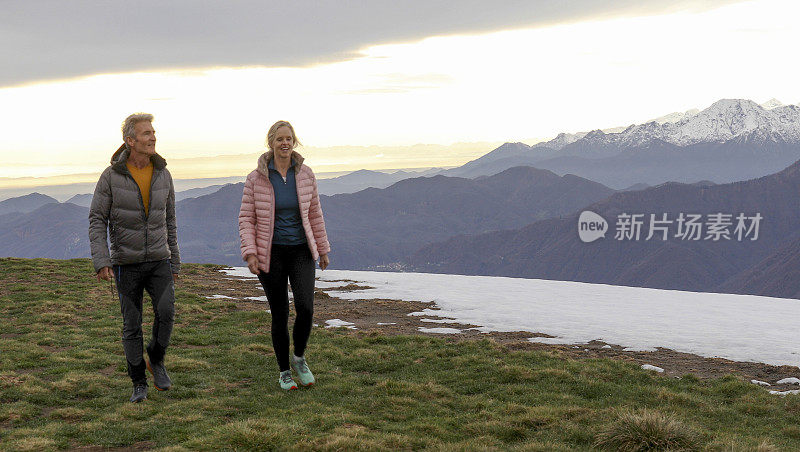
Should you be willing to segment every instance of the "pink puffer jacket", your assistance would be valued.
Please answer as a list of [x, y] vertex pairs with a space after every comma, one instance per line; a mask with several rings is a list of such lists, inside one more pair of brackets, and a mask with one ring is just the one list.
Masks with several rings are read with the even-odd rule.
[[[268, 163], [273, 157], [273, 151], [269, 150], [258, 159], [258, 167], [247, 176], [243, 193], [240, 211], [238, 216], [242, 258], [246, 261], [248, 255], [257, 255], [259, 262], [259, 269], [265, 273], [269, 273], [270, 257], [275, 216], [275, 207], [274, 191], [268, 177]], [[311, 169], [303, 163], [303, 157], [295, 151], [291, 156], [295, 162], [295, 176], [301, 219], [309, 247], [314, 260], [330, 252], [330, 247], [327, 236], [318, 194], [316, 179]]]

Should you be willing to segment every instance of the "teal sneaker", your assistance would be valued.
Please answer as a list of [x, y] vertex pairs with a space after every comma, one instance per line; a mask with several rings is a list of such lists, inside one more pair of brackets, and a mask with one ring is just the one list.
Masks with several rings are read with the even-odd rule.
[[278, 381], [282, 389], [287, 390], [293, 390], [298, 389], [298, 387], [291, 375], [291, 370], [281, 371]]
[[315, 384], [315, 378], [310, 370], [304, 357], [298, 357], [292, 356], [290, 362], [292, 369], [298, 374], [298, 378], [302, 386], [309, 386]]

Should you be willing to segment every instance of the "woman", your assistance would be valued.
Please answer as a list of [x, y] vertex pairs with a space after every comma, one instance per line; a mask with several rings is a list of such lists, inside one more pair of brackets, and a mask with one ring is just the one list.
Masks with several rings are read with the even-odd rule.
[[[242, 256], [251, 272], [257, 275], [266, 293], [272, 316], [272, 340], [280, 371], [279, 384], [284, 390], [297, 389], [291, 369], [295, 371], [302, 386], [312, 385], [316, 381], [303, 357], [312, 326], [315, 268], [317, 258], [322, 271], [328, 266], [330, 246], [327, 237], [314, 174], [294, 148], [300, 144], [290, 123], [286, 121], [278, 121], [270, 127], [267, 137], [268, 151], [259, 158], [257, 169], [251, 172], [246, 179], [239, 216], [239, 227]], [[287, 279], [291, 285], [296, 313], [293, 331], [294, 355], [289, 357], [288, 306]]]

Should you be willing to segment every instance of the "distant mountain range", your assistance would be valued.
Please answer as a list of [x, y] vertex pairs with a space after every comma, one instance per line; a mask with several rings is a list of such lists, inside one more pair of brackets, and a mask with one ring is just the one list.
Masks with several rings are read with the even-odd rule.
[[[0, 201], [33, 193], [40, 193], [51, 197], [63, 202], [71, 202], [78, 205], [89, 205], [85, 200], [91, 197], [97, 181], [89, 183], [77, 183], [57, 185], [43, 185], [31, 187], [8, 187], [0, 188]], [[212, 186], [220, 187], [225, 184], [242, 182], [246, 176], [208, 178], [182, 179], [174, 179], [175, 193], [186, 193], [190, 197], [200, 196], [198, 194], [190, 194], [192, 189], [208, 190]], [[8, 182], [8, 178], [0, 178], [0, 182]]]
[[[757, 294], [800, 298], [798, 249], [800, 241], [800, 161], [778, 173], [753, 180], [720, 185], [669, 183], [639, 191], [616, 192], [599, 184], [574, 176], [562, 176], [528, 167], [513, 168], [494, 176], [470, 180], [441, 176], [403, 180], [386, 189], [368, 189], [358, 193], [321, 197], [333, 249], [332, 268], [413, 270], [444, 273], [498, 275], [593, 282], [647, 287]], [[48, 203], [31, 212], [0, 215], [0, 256], [71, 258], [89, 256], [87, 208], [67, 203]], [[240, 265], [237, 218], [242, 185], [234, 183], [211, 194], [178, 202], [179, 240], [184, 261]], [[646, 240], [650, 214], [666, 214], [674, 223], [681, 213], [706, 216], [719, 213], [762, 217], [757, 240], [684, 240], [672, 236], [667, 240]], [[606, 218], [610, 228], [605, 238], [588, 244], [577, 239], [578, 213], [586, 208]], [[643, 214], [641, 240], [616, 240], [613, 232], [620, 214]]]
[[[186, 199], [193, 198], [213, 193], [221, 189], [225, 185], [218, 184], [205, 187], [195, 188], [182, 191], [176, 191], [175, 196], [176, 202]], [[72, 197], [65, 201], [65, 203], [70, 203], [85, 207], [90, 207], [92, 202], [93, 194], [86, 193], [88, 194], [79, 194]], [[54, 199], [50, 198], [54, 202], [58, 202]]]
[[[326, 179], [318, 179], [319, 193], [329, 195], [344, 193], [353, 193], [368, 188], [384, 188], [404, 179], [438, 174], [442, 169], [438, 167], [426, 170], [418, 171], [401, 171], [390, 172], [363, 170], [355, 171], [344, 175]], [[201, 187], [180, 190], [181, 186], [190, 186], [198, 180], [176, 181], [176, 202], [185, 199], [194, 198], [216, 192], [226, 184], [217, 184]], [[92, 192], [73, 195], [64, 202], [86, 207], [91, 206]], [[6, 211], [19, 211], [17, 207], [2, 207], [4, 201], [0, 201], [0, 214]], [[83, 190], [90, 190], [94, 188], [94, 184], [82, 184]], [[33, 193], [40, 196], [45, 196], [49, 202], [59, 202], [55, 199], [38, 193]], [[12, 203], [19, 202], [26, 205], [33, 201], [27, 200], [11, 201]], [[243, 177], [236, 177], [232, 183], [239, 182]], [[39, 202], [36, 207], [44, 204]], [[8, 199], [19, 199], [20, 197]]]
[[429, 170], [415, 172], [413, 171], [398, 171], [391, 173], [367, 170], [360, 170], [344, 175], [333, 178], [325, 179], [318, 179], [318, 190], [320, 194], [331, 195], [346, 193], [353, 193], [368, 188], [385, 188], [401, 180], [416, 177], [435, 175], [442, 170], [438, 168], [434, 168]]
[[[763, 106], [747, 100], [722, 100], [703, 110], [671, 114], [640, 125], [575, 134], [562, 134], [550, 141], [533, 146], [510, 142], [463, 166], [420, 177], [411, 172], [386, 173], [364, 170], [319, 182], [320, 192], [339, 193], [321, 198], [332, 247], [332, 269], [389, 269], [544, 278], [650, 287], [800, 297], [800, 200], [800, 109], [773, 101]], [[37, 193], [0, 202], [0, 256], [39, 257], [88, 257], [88, 205], [92, 195], [76, 195], [67, 204]], [[198, 188], [181, 192], [176, 205], [182, 256], [185, 261], [240, 265], [237, 219], [242, 183]], [[758, 240], [616, 240], [611, 232], [597, 242], [585, 243], [577, 238], [577, 218], [585, 208], [605, 217], [612, 232], [621, 214], [644, 214], [643, 230], [649, 227], [649, 214], [666, 215], [674, 221], [681, 213], [708, 216], [717, 213], [763, 215]], [[347, 193], [365, 186], [377, 187]]]
[[88, 222], [88, 209], [73, 204], [53, 202], [43, 205], [36, 209], [25, 213], [16, 212], [0, 215], [0, 256], [7, 256], [28, 258], [43, 257], [62, 259], [85, 257], [89, 257]]
[[[567, 214], [582, 206], [610, 195], [614, 190], [575, 176], [558, 176], [548, 171], [527, 167], [511, 168], [497, 175], [474, 180], [441, 176], [406, 179], [385, 189], [367, 189], [357, 193], [321, 197], [329, 235], [336, 253], [332, 268], [386, 268], [426, 244], [445, 239], [453, 235], [519, 227], [539, 219]], [[212, 194], [180, 201], [176, 203], [182, 259], [191, 262], [210, 262], [240, 266], [238, 227], [238, 214], [243, 188], [242, 183], [227, 185]], [[47, 204], [48, 209], [13, 215], [15, 221], [7, 223], [0, 222], [0, 230], [7, 230], [18, 237], [12, 249], [0, 242], [0, 255], [31, 257], [29, 250], [44, 251], [27, 240], [43, 240], [42, 236], [28, 234], [42, 223], [56, 222], [64, 225], [64, 230], [53, 230], [54, 235], [86, 236], [88, 228], [88, 209], [70, 204]], [[85, 248], [73, 247], [66, 251], [58, 247], [40, 257], [66, 256], [71, 257], [88, 257], [88, 244]], [[73, 206], [56, 209], [51, 206]]]
[[69, 203], [85, 207], [90, 207], [93, 198], [93, 194], [77, 194], [65, 201], [65, 203]]
[[783, 106], [773, 100], [764, 107], [748, 100], [720, 100], [703, 111], [669, 115], [663, 119], [678, 119], [674, 122], [656, 120], [643, 124], [630, 126], [619, 132], [607, 133], [600, 130], [579, 134], [561, 134], [551, 141], [529, 146], [522, 143], [507, 143], [478, 159], [444, 173], [452, 176], [471, 177], [488, 174], [513, 166], [526, 165], [550, 170], [558, 174], [574, 174], [619, 189], [638, 183], [655, 185], [669, 181], [685, 182], [689, 183], [705, 179], [720, 183], [749, 179], [778, 171], [800, 158], [800, 107], [793, 105]]
[[573, 175], [559, 176], [549, 171], [526, 167], [516, 167], [492, 176], [478, 179], [453, 178], [440, 175], [403, 180], [385, 189], [368, 189], [355, 193], [321, 198], [329, 236], [336, 253], [335, 268], [386, 268], [425, 244], [445, 239], [456, 234], [515, 228], [537, 220], [567, 214], [582, 206], [610, 195], [614, 191], [600, 184]]
[[[578, 236], [579, 211], [565, 217], [548, 219], [518, 229], [458, 237], [422, 248], [406, 261], [405, 270], [443, 273], [496, 275], [592, 282], [656, 288], [744, 293], [785, 297], [800, 297], [800, 285], [797, 281], [800, 241], [800, 161], [778, 173], [753, 180], [712, 186], [669, 183], [636, 192], [619, 192], [604, 200], [581, 209], [597, 213], [608, 221], [609, 233], [602, 239], [586, 244]], [[705, 239], [708, 229], [703, 229], [700, 240], [685, 240], [674, 235], [680, 213], [701, 215], [707, 227], [710, 215], [719, 213], [731, 215], [728, 230], [733, 235], [739, 213], [749, 217], [762, 216], [757, 239]], [[615, 229], [621, 214], [644, 214], [640, 240], [616, 240]], [[673, 221], [668, 240], [662, 240], [659, 233], [654, 239], [645, 240], [650, 226], [650, 214]]]
[[51, 203], [57, 203], [58, 201], [51, 197], [37, 193], [32, 193], [23, 196], [0, 201], [0, 215], [17, 212], [18, 213], [25, 213], [33, 211], [42, 206]]
[[176, 203], [176, 214], [179, 228], [178, 237], [182, 260], [187, 262], [210, 263], [216, 263], [230, 265], [243, 265], [240, 253], [240, 245], [238, 233], [238, 216], [243, 190], [243, 183], [225, 185], [214, 193], [194, 198], [186, 199]]

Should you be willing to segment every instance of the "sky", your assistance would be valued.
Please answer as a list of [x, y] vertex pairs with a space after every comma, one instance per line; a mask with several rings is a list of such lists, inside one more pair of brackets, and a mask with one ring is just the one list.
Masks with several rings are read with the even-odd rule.
[[505, 141], [538, 142], [559, 134], [640, 123], [671, 112], [707, 107], [721, 98], [746, 98], [760, 103], [775, 97], [785, 103], [800, 103], [800, 89], [795, 80], [800, 63], [793, 55], [800, 4], [794, 0], [624, 1], [578, 0], [564, 3], [547, 0], [506, 1], [496, 5], [478, 1], [372, 1], [368, 2], [182, 1], [161, 2], [55, 1], [3, 1], [4, 19], [0, 29], [0, 59], [9, 63], [0, 74], [0, 187], [95, 181], [121, 140], [120, 123], [130, 112], [154, 113], [158, 152], [167, 158], [174, 178], [245, 176], [263, 151], [266, 130], [278, 119], [291, 120], [304, 147], [299, 149], [315, 172], [456, 166], [483, 155]]

